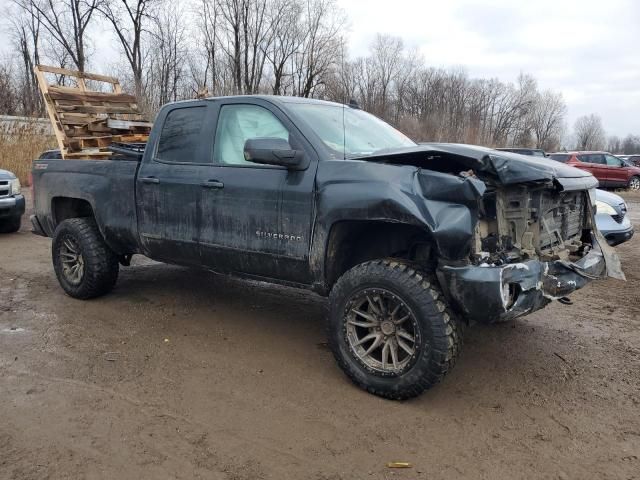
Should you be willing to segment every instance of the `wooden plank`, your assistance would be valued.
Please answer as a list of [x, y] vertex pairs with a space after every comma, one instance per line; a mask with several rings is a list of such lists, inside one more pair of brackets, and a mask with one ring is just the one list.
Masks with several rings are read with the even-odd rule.
[[134, 95], [119, 93], [120, 94], [100, 92], [88, 91], [83, 92], [78, 89], [70, 89], [69, 87], [49, 86], [48, 93], [53, 100], [75, 100], [79, 102], [86, 101], [91, 101], [119, 103], [136, 104], [137, 101]]
[[116, 84], [120, 85], [118, 79], [109, 76], [85, 72], [81, 72], [53, 66], [37, 65], [35, 68], [42, 72], [45, 72], [74, 77], [81, 79], [87, 79], [99, 81], [107, 83]]
[[[117, 79], [100, 75], [83, 73], [55, 67], [35, 66], [35, 71], [39, 86], [44, 98], [49, 118], [53, 126], [63, 158], [109, 158], [112, 153], [106, 150], [112, 142], [131, 143], [147, 142], [152, 123], [145, 121], [139, 110], [136, 99], [133, 95], [123, 94], [122, 89]], [[77, 88], [49, 84], [43, 72], [65, 75], [77, 79]], [[112, 84], [113, 94], [88, 89], [86, 80], [105, 81]]]
[[125, 143], [143, 143], [148, 141], [149, 135], [147, 134], [138, 134], [134, 135], [122, 135], [120, 136], [121, 138], [120, 142]]
[[57, 120], [57, 115], [50, 98], [48, 94], [48, 84], [41, 70], [35, 66], [35, 73], [39, 87], [43, 96], [46, 110], [52, 125], [53, 130], [55, 135], [62, 158], [65, 158], [66, 149], [64, 140], [66, 139], [61, 125]]
[[[60, 121], [63, 125], [85, 125], [97, 121], [96, 117], [84, 114], [63, 113], [59, 115]], [[106, 120], [106, 116], [105, 118], [100, 120]]]
[[153, 124], [150, 122], [138, 121], [122, 120], [118, 119], [108, 118], [107, 121], [107, 127], [114, 129], [124, 129], [128, 130], [136, 127], [151, 128]]
[[128, 106], [105, 106], [83, 105], [56, 105], [56, 110], [62, 113], [86, 113], [90, 114], [94, 113], [115, 114], [137, 114], [137, 111]]
[[106, 106], [114, 106], [119, 107], [128, 106], [134, 111], [139, 114], [138, 110], [139, 110], [137, 103], [133, 102], [112, 102], [105, 100], [98, 101], [84, 100], [81, 102], [76, 99], [74, 100], [64, 100], [56, 99], [54, 102], [56, 107], [67, 107], [81, 105]]

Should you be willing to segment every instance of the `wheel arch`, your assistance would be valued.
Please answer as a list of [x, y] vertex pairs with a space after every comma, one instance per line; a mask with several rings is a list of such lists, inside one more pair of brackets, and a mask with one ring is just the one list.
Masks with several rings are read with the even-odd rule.
[[343, 273], [358, 264], [371, 260], [390, 257], [403, 258], [417, 263], [426, 268], [430, 268], [435, 260], [435, 243], [430, 232], [424, 227], [411, 224], [395, 222], [387, 220], [341, 220], [332, 225], [327, 238], [324, 260], [324, 286], [327, 293]]
[[51, 198], [51, 209], [52, 219], [54, 230], [62, 221], [72, 218], [82, 218], [86, 217], [95, 218], [95, 214], [92, 204], [87, 200], [82, 198], [70, 197], [56, 196]]

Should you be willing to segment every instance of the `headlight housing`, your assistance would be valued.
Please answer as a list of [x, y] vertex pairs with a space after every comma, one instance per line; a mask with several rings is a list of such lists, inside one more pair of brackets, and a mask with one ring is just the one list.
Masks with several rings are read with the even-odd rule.
[[602, 213], [613, 216], [618, 214], [618, 213], [613, 207], [606, 203], [601, 201], [596, 201], [597, 213]]
[[20, 194], [21, 190], [21, 186], [20, 182], [18, 178], [16, 178], [9, 181], [10, 191], [10, 195], [16, 195]]

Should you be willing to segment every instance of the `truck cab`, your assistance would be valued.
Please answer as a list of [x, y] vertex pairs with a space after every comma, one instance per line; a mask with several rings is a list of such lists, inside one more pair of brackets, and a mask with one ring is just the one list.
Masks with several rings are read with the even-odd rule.
[[589, 173], [557, 162], [468, 145], [432, 143], [419, 145], [388, 124], [354, 106], [293, 97], [239, 96], [177, 102], [161, 108], [144, 150], [114, 145], [112, 159], [37, 160], [34, 164], [35, 232], [52, 238], [53, 267], [64, 291], [75, 298], [89, 299], [113, 290], [120, 266], [127, 266], [132, 254], [142, 254], [156, 260], [309, 289], [328, 297], [329, 344], [339, 365], [354, 383], [370, 392], [393, 400], [413, 397], [434, 385], [452, 368], [459, 353], [465, 323], [507, 321], [531, 313], [558, 299], [568, 303], [566, 296], [598, 277], [624, 278], [617, 257], [596, 228], [594, 217], [596, 179]]

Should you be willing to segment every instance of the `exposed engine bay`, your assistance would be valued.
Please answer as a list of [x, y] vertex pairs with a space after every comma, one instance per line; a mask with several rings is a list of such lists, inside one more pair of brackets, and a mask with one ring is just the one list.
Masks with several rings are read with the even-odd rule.
[[569, 191], [561, 191], [551, 188], [547, 185], [515, 185], [489, 188], [485, 193], [481, 201], [480, 217], [476, 227], [472, 261], [475, 265], [496, 266], [537, 258], [542, 261], [552, 261], [556, 260], [575, 261], [587, 254], [592, 245], [591, 230], [592, 228], [588, 194], [585, 190]]

